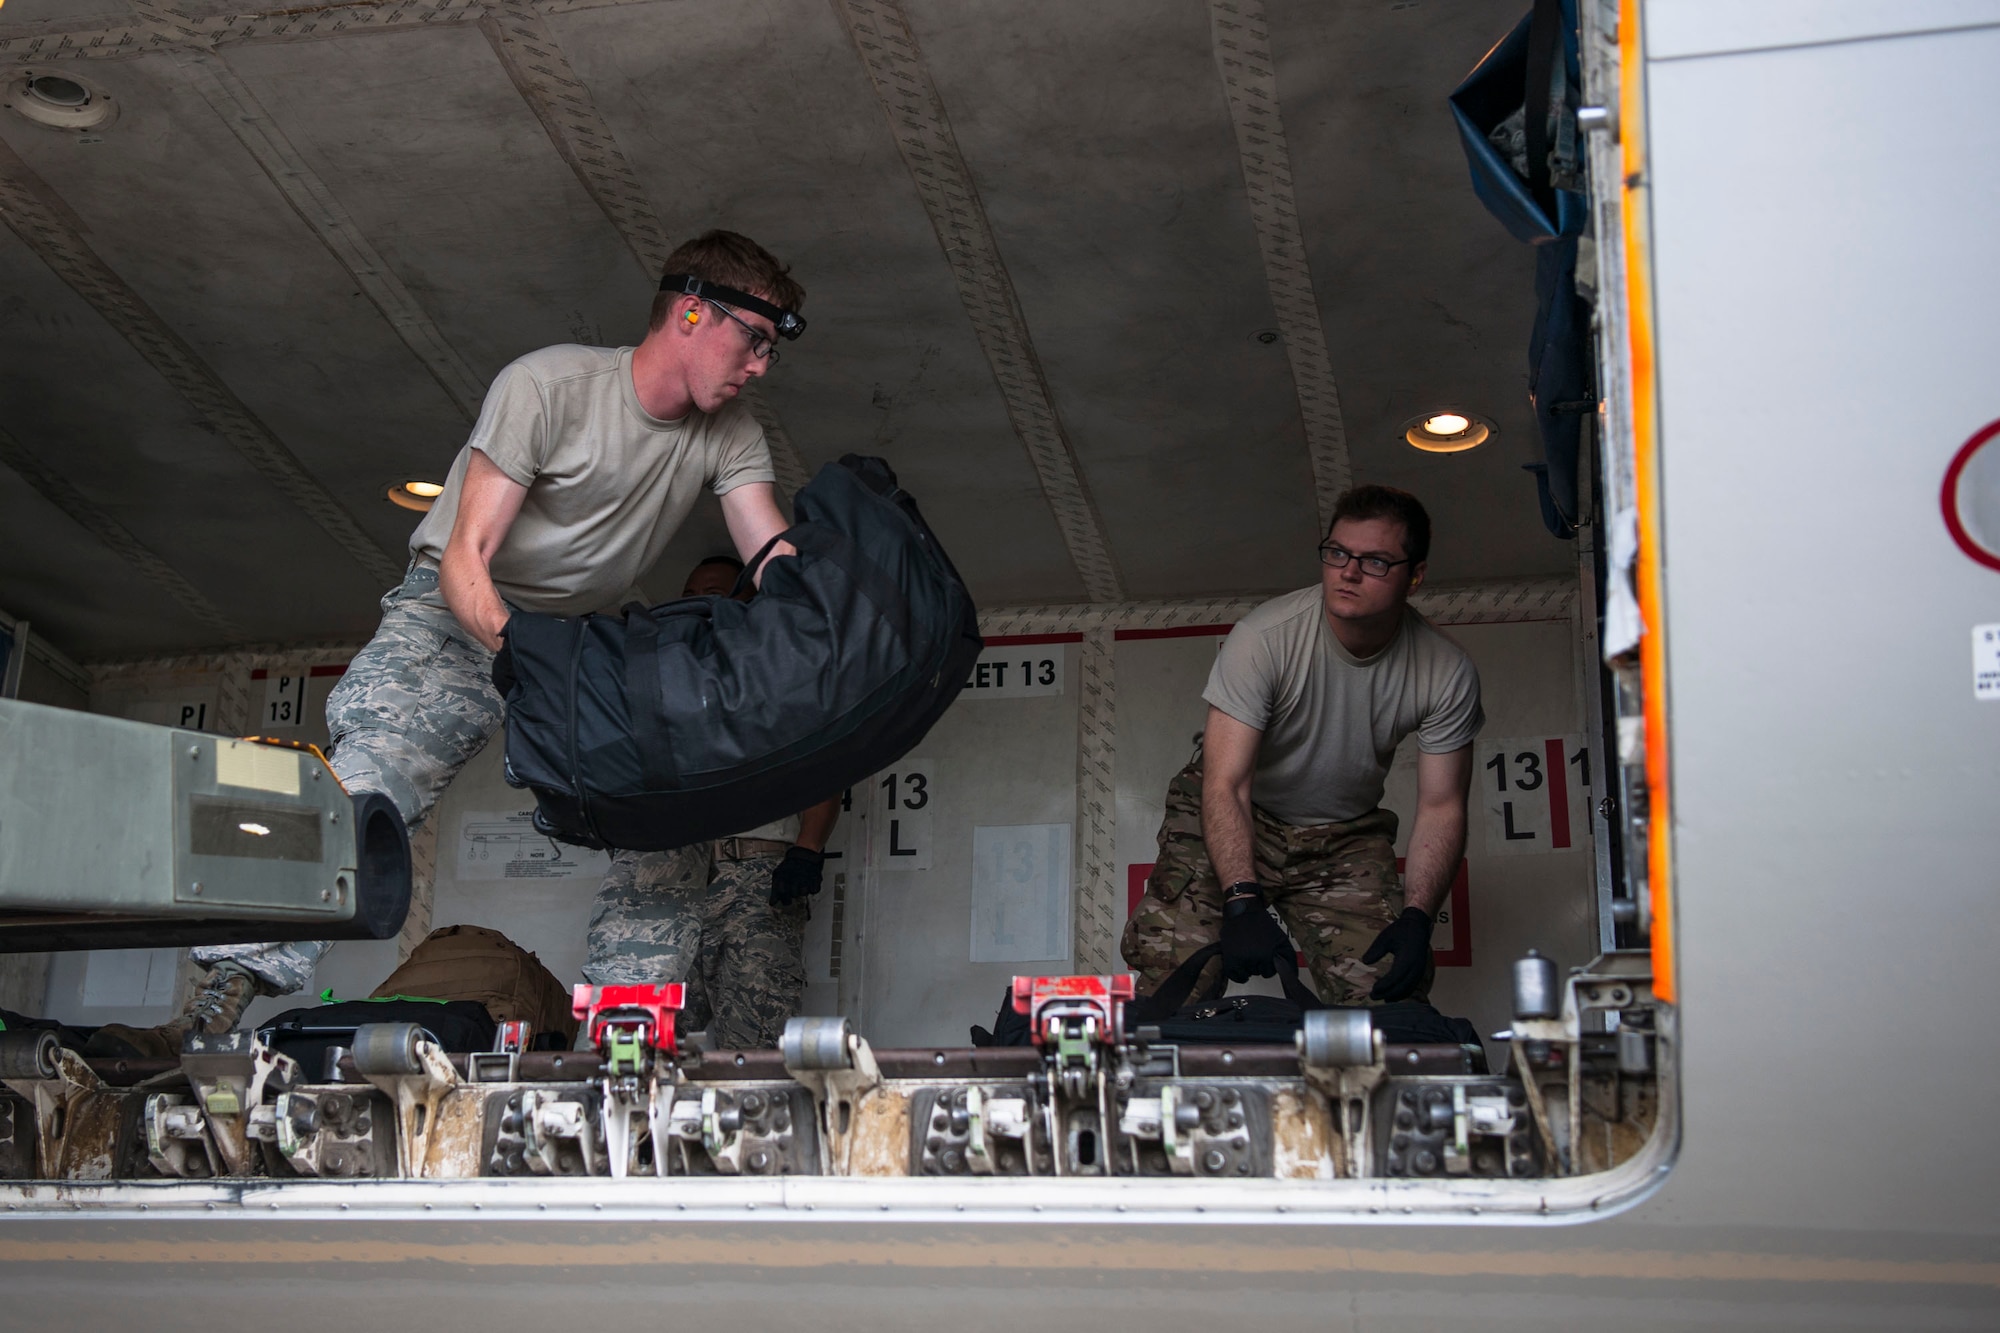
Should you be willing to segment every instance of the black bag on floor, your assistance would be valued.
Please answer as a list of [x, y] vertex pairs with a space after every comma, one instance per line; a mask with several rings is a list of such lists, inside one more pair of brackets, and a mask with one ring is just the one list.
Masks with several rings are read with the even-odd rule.
[[[1162, 1041], [1185, 1045], [1293, 1044], [1307, 1011], [1329, 1007], [1300, 978], [1295, 958], [1286, 953], [1275, 957], [1284, 996], [1250, 995], [1226, 997], [1228, 982], [1225, 975], [1203, 996], [1193, 994], [1204, 967], [1222, 951], [1219, 941], [1190, 954], [1150, 996], [1139, 996], [1125, 1006], [1125, 1026], [1128, 1033], [1143, 1025], [1159, 1027]], [[1466, 1045], [1482, 1051], [1476, 1065], [1483, 1069], [1483, 1052], [1476, 1029], [1465, 1019], [1445, 1016], [1424, 1000], [1404, 1000], [1370, 1007], [1375, 1027], [1391, 1045]], [[1029, 1045], [1031, 1036], [1026, 1017], [1013, 1012], [1010, 992], [1003, 1000], [993, 1031], [973, 1027], [973, 1045]]]
[[748, 604], [717, 597], [688, 598], [613, 616], [558, 617], [520, 612], [510, 619], [493, 675], [507, 703], [506, 778], [537, 795], [536, 828], [561, 840], [591, 847], [660, 851], [720, 837], [798, 812], [892, 764], [912, 749], [959, 693], [982, 647], [970, 594], [909, 496], [883, 460], [850, 455], [826, 467], [793, 499], [797, 523], [781, 535], [799, 554], [768, 560], [758, 596]]
[[321, 1077], [325, 1050], [330, 1046], [352, 1047], [355, 1030], [366, 1023], [415, 1023], [448, 1053], [491, 1051], [498, 1027], [483, 1003], [470, 1000], [439, 1001], [394, 997], [381, 1000], [350, 1000], [286, 1011], [257, 1026], [259, 1040], [296, 1060], [310, 1079]]

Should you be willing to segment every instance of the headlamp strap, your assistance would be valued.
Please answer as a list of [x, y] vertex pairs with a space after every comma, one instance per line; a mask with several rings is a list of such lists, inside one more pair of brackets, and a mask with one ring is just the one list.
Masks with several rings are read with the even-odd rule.
[[771, 321], [778, 336], [790, 340], [796, 340], [805, 329], [805, 322], [797, 313], [735, 289], [708, 282], [688, 274], [667, 274], [661, 280], [659, 291], [690, 295], [760, 314]]

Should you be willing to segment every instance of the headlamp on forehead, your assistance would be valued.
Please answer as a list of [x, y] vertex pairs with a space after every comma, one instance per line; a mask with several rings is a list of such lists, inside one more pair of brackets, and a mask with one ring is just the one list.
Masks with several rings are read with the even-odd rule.
[[687, 274], [670, 274], [662, 277], [659, 291], [680, 294], [685, 294], [761, 315], [770, 320], [778, 336], [788, 340], [796, 340], [806, 327], [805, 321], [797, 313], [735, 289], [708, 282]]

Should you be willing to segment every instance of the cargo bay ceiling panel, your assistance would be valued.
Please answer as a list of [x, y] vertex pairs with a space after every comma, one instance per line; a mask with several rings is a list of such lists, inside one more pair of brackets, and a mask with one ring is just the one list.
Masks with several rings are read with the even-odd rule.
[[[394, 482], [443, 475], [492, 376], [516, 355], [553, 342], [636, 342], [665, 252], [709, 226], [745, 230], [789, 262], [807, 287], [810, 328], [755, 398], [786, 484], [849, 450], [885, 454], [918, 496], [983, 603], [1050, 603], [1275, 591], [1308, 581], [1325, 504], [1349, 478], [1415, 489], [1437, 520], [1434, 580], [1563, 574], [1574, 556], [1540, 529], [1525, 463], [1536, 457], [1524, 383], [1533, 260], [1480, 211], [1468, 188], [1443, 96], [1518, 14], [1519, 2], [1171, 0], [1074, 5], [1051, 0], [363, 0], [252, 9], [241, 0], [10, 0], [0, 12], [0, 67], [10, 105], [36, 74], [81, 81], [116, 110], [110, 123], [78, 131], [0, 111], [0, 605], [83, 659], [366, 636], [415, 518], [383, 497]], [[1444, 405], [1473, 409], [1499, 424], [1495, 441], [1465, 456], [1420, 455], [1400, 440], [1403, 422]], [[691, 560], [728, 544], [713, 508], [699, 512], [645, 588], [669, 597]]]

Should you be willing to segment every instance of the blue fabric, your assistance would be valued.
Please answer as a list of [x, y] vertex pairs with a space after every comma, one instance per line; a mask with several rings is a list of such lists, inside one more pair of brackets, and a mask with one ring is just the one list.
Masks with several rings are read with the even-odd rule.
[[[1528, 51], [1533, 15], [1531, 10], [1472, 70], [1448, 98], [1467, 158], [1475, 194], [1514, 237], [1527, 244], [1539, 245], [1581, 233], [1587, 217], [1587, 204], [1581, 193], [1555, 190], [1556, 209], [1553, 215], [1534, 199], [1528, 184], [1487, 138], [1490, 132], [1525, 104]], [[1580, 87], [1580, 68], [1574, 36], [1577, 21], [1574, 0], [1562, 0], [1565, 29], [1564, 54], [1569, 89]]]
[[[1577, 238], [1587, 222], [1587, 200], [1577, 191], [1550, 189], [1551, 210], [1488, 137], [1493, 130], [1525, 106], [1534, 14], [1532, 9], [1485, 55], [1449, 98], [1468, 163], [1476, 196], [1516, 239], [1537, 247], [1536, 310], [1528, 357], [1530, 401], [1542, 445], [1543, 461], [1526, 466], [1536, 479], [1537, 500], [1543, 522], [1552, 535], [1567, 540], [1575, 535], [1582, 417], [1593, 396], [1589, 308], [1575, 293]], [[1559, 115], [1572, 117], [1579, 80], [1575, 0], [1560, 0], [1566, 93]]]

